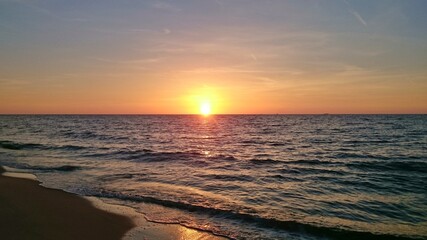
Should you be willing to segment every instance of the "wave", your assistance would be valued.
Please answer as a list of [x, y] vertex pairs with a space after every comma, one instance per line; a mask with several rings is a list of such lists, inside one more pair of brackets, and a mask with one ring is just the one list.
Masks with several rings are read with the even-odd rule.
[[244, 140], [239, 143], [244, 144], [262, 144], [266, 143], [264, 141], [252, 140]]
[[83, 146], [69, 145], [63, 145], [59, 146], [53, 145], [47, 145], [35, 143], [22, 143], [10, 141], [0, 141], [0, 147], [4, 149], [13, 150], [29, 150], [33, 149], [46, 150], [68, 150], [70, 151], [81, 150], [88, 148]]
[[86, 139], [107, 140], [129, 140], [129, 138], [125, 136], [119, 136], [111, 135], [101, 134], [91, 131], [85, 130], [87, 131], [78, 132], [71, 130], [62, 130], [58, 132], [65, 137], [75, 139]]
[[332, 158], [339, 159], [355, 158], [366, 159], [373, 159], [388, 160], [392, 158], [385, 156], [377, 154], [377, 155], [370, 154], [366, 154], [348, 153], [339, 152], [331, 156]]
[[172, 152], [158, 152], [143, 150], [137, 150], [139, 151], [123, 152], [121, 151], [114, 154], [120, 157], [120, 159], [126, 160], [139, 161], [150, 162], [171, 161], [186, 160], [189, 158], [197, 157], [201, 157], [205, 155], [198, 152], [190, 151], [186, 151], [180, 152], [182, 151]]
[[282, 161], [271, 159], [250, 159], [249, 162], [253, 164], [259, 165], [270, 164], [278, 164], [283, 163]]
[[211, 156], [207, 156], [206, 154], [196, 151], [180, 151], [164, 152], [162, 151], [158, 152], [148, 149], [134, 150], [129, 150], [127, 149], [110, 152], [87, 154], [82, 156], [88, 157], [92, 157], [108, 159], [125, 160], [137, 162], [149, 162], [178, 161], [193, 159], [191, 160], [197, 160], [201, 163], [208, 159], [215, 159], [223, 161], [232, 161], [237, 160], [234, 156], [230, 155], [226, 155], [220, 154]]
[[304, 182], [305, 180], [301, 178], [286, 176], [280, 174], [277, 174], [273, 175], [267, 175], [262, 177], [261, 179], [266, 182], [278, 182], [282, 183], [283, 181], [296, 182]]
[[285, 143], [275, 142], [271, 142], [267, 145], [274, 146], [285, 146], [289, 144]]
[[235, 175], [217, 174], [198, 174], [200, 175], [195, 175], [196, 177], [200, 177], [204, 179], [208, 179], [224, 181], [233, 181], [250, 182], [254, 181], [254, 177], [249, 175]]
[[[123, 173], [119, 174], [111, 174], [103, 176], [98, 177], [99, 180], [104, 181], [109, 181], [121, 179], [130, 179], [134, 178], [135, 174], [126, 173]], [[144, 175], [143, 173], [139, 173], [138, 175]]]
[[[241, 221], [255, 225], [259, 227], [270, 229], [283, 230], [295, 233], [313, 235], [318, 237], [341, 240], [342, 239], [363, 239], [396, 240], [417, 239], [416, 237], [399, 235], [384, 234], [358, 231], [336, 227], [329, 227], [295, 221], [296, 220], [281, 220], [263, 217], [246, 213], [233, 211], [225, 209], [194, 205], [186, 203], [160, 199], [148, 196], [131, 195], [124, 195], [113, 191], [101, 190], [101, 192], [89, 194], [92, 196], [103, 198], [107, 198], [118, 199], [126, 201], [141, 202], [156, 204], [166, 207], [178, 209], [210, 216], [213, 217], [223, 218], [237, 221]], [[219, 233], [214, 231], [214, 234], [222, 235], [225, 233]], [[147, 219], [150, 221], [157, 222], [153, 219]], [[177, 223], [185, 225], [185, 223], [177, 222], [173, 223]], [[169, 222], [158, 221], [158, 222], [171, 223]], [[199, 228], [202, 230], [207, 230], [205, 229]]]
[[74, 151], [77, 150], [83, 150], [88, 148], [83, 146], [69, 145], [64, 145], [62, 146], [49, 146], [49, 149], [66, 150]]
[[0, 147], [5, 149], [12, 150], [21, 150], [26, 149], [43, 148], [44, 146], [45, 145], [30, 143], [18, 143], [10, 141], [0, 141]]
[[36, 166], [25, 164], [15, 164], [11, 166], [9, 166], [16, 169], [25, 170], [39, 171], [48, 172], [55, 171], [66, 172], [70, 172], [80, 170], [82, 169], [82, 167], [73, 165], [69, 165], [53, 166], [49, 167], [43, 166]]
[[175, 160], [185, 160], [191, 157], [200, 157], [204, 155], [200, 153], [192, 151], [177, 151], [175, 152], [150, 152], [145, 154], [146, 159], [144, 160], [153, 161], [164, 161], [171, 160], [171, 157], [175, 158]]
[[337, 164], [337, 163], [332, 161], [326, 160], [324, 161], [316, 159], [303, 159], [299, 160], [293, 160], [287, 161], [284, 163], [289, 164], [294, 164], [311, 165], [330, 165]]
[[382, 171], [386, 170], [389, 171], [410, 172], [423, 173], [427, 173], [427, 162], [419, 161], [386, 161], [366, 162], [362, 162], [358, 161], [360, 162], [350, 162], [345, 164], [347, 167], [352, 168], [356, 168], [360, 170], [369, 171]]
[[289, 174], [303, 174], [303, 175], [307, 174], [311, 174], [322, 175], [324, 178], [326, 173], [328, 175], [339, 176], [344, 176], [348, 174], [348, 172], [334, 170], [322, 168], [307, 168], [303, 167], [305, 168], [296, 168], [288, 169], [290, 168], [281, 169], [280, 172], [282, 173]]
[[83, 168], [79, 166], [67, 165], [62, 165], [64, 166], [50, 167], [32, 167], [30, 168], [35, 170], [50, 171], [58, 171], [69, 172], [73, 171], [80, 170]]
[[[407, 171], [423, 173], [427, 173], [427, 162], [423, 161], [421, 157], [413, 156], [406, 157], [401, 157], [394, 160], [387, 160], [365, 161], [341, 161], [319, 160], [315, 159], [311, 160], [299, 160], [283, 161], [281, 163], [290, 164], [312, 166], [322, 165], [329, 166], [341, 166], [351, 168], [356, 168], [361, 170], [370, 171], [386, 170], [391, 171]], [[278, 163], [282, 161], [271, 160], [251, 160], [252, 162], [260, 164], [263, 163]], [[356, 156], [362, 156], [361, 154]], [[300, 170], [300, 168], [297, 169]]]

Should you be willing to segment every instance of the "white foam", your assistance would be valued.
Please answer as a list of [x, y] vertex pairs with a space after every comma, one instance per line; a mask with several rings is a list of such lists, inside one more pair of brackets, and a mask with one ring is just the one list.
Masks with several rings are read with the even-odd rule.
[[92, 203], [94, 207], [102, 210], [121, 215], [125, 215], [131, 219], [135, 225], [135, 227], [126, 233], [122, 240], [156, 239], [171, 240], [181, 239], [204, 240], [225, 240], [226, 238], [216, 236], [209, 233], [185, 227], [178, 224], [166, 224], [151, 222], [146, 220], [143, 214], [130, 207], [107, 203], [96, 197], [83, 197]]
[[33, 180], [37, 180], [37, 178], [35, 175], [28, 173], [23, 172], [18, 169], [2, 166], [2, 168], [6, 171], [0, 174], [3, 176], [12, 177], [16, 178], [20, 178]]

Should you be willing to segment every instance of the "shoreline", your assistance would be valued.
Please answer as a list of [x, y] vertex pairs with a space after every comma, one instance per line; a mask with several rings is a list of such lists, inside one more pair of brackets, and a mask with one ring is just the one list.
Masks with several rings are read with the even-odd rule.
[[178, 224], [164, 224], [147, 221], [142, 214], [129, 207], [104, 203], [100, 198], [81, 196], [61, 190], [42, 187], [33, 174], [25, 174], [8, 172], [0, 165], [0, 238], [5, 240], [12, 239], [79, 239], [83, 240], [106, 239], [124, 239], [128, 240], [139, 239], [163, 239], [167, 240], [186, 239], [223, 240], [227, 238], [217, 236], [210, 233], [185, 227]]

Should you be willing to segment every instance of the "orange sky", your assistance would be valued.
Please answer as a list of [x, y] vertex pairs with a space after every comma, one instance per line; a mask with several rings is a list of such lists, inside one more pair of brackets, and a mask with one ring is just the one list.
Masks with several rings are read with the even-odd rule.
[[329, 1], [324, 3], [308, 4], [301, 1], [274, 1], [269, 4], [248, 0], [246, 4], [229, 1], [198, 1], [178, 2], [150, 0], [138, 3], [113, 3], [99, 2], [75, 4], [65, 1], [10, 1], [0, 2], [0, 32], [2, 36], [0, 43], [0, 114], [14, 113], [153, 114], [198, 114], [202, 104], [209, 102], [212, 113], [220, 114], [333, 113], [427, 113], [427, 32], [424, 26], [427, 19], [422, 7], [402, 1], [388, 2]]

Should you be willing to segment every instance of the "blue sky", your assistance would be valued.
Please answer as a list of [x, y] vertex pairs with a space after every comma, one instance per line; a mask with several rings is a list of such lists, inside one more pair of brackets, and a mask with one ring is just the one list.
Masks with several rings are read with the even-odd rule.
[[33, 112], [47, 113], [62, 112], [153, 113], [191, 113], [186, 97], [201, 92], [208, 95], [216, 95], [223, 113], [242, 113], [375, 112], [427, 112], [427, 13], [427, 1], [421, 0], [354, 1], [348, 0], [325, 1], [243, 0], [205, 0], [145, 1], [141, 0], [103, 1], [0, 0], [0, 112]]

